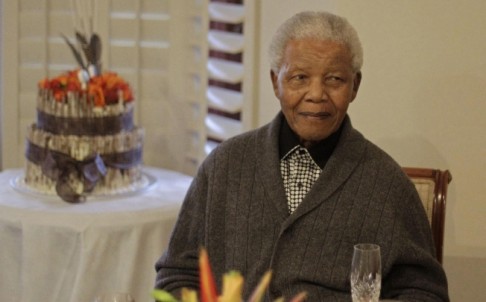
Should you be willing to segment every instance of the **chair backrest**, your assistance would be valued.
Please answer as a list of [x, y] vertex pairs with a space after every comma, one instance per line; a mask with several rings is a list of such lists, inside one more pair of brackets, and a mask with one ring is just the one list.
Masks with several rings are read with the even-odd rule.
[[424, 205], [432, 230], [432, 234], [436, 250], [436, 257], [439, 262], [442, 263], [443, 257], [443, 249], [444, 233], [445, 219], [446, 201], [448, 185], [452, 179], [451, 173], [447, 170], [443, 170], [423, 168], [402, 167], [403, 171], [407, 174], [414, 184]]

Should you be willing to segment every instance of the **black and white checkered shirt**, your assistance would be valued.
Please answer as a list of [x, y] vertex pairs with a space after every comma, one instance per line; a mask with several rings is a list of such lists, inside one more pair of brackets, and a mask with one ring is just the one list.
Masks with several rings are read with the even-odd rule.
[[289, 214], [291, 213], [296, 209], [321, 173], [323, 171], [312, 158], [308, 151], [304, 148], [298, 145], [288, 152], [280, 161], [280, 167], [285, 189], [288, 205]]
[[289, 213], [291, 213], [297, 208], [320, 175], [332, 153], [339, 139], [341, 130], [339, 130], [329, 136], [329, 137], [307, 149], [300, 145], [298, 137], [292, 130], [283, 117], [279, 140], [280, 164], [280, 168], [287, 199]]

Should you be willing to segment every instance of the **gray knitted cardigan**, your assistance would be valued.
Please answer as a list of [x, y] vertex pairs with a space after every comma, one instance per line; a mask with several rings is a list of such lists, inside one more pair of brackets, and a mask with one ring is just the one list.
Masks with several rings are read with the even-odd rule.
[[155, 287], [175, 292], [182, 287], [198, 288], [198, 251], [201, 246], [207, 248], [214, 273], [220, 289], [222, 274], [234, 269], [240, 271], [245, 277], [244, 295], [246, 299], [265, 271], [271, 269], [274, 274], [265, 301], [271, 301], [280, 296], [288, 298], [301, 291], [308, 291], [308, 301], [351, 301], [349, 279], [353, 245], [357, 243], [375, 243], [381, 246], [383, 279], [381, 298], [393, 298], [405, 301], [448, 301], [446, 276], [441, 266], [434, 258], [434, 249], [428, 221], [416, 190], [396, 162], [352, 127], [348, 116], [344, 121], [344, 126], [340, 140], [319, 178], [295, 212], [289, 216], [279, 163], [278, 138], [282, 116], [280, 112], [270, 124], [228, 140], [212, 152], [201, 166], [186, 196], [170, 240], [168, 249], [156, 264], [157, 275]]

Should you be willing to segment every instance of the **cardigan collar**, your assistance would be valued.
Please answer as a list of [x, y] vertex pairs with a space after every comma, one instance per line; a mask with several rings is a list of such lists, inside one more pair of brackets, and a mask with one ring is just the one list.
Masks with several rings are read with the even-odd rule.
[[285, 220], [284, 227], [290, 224], [304, 214], [312, 210], [325, 200], [339, 188], [349, 177], [360, 162], [365, 153], [366, 141], [362, 135], [352, 127], [349, 115], [343, 121], [341, 135], [334, 150], [320, 176], [317, 180], [314, 186], [324, 187], [324, 190], [310, 190], [302, 202], [293, 214], [289, 216], [288, 212], [285, 192], [282, 178], [280, 172], [279, 143], [279, 131], [284, 117], [281, 111], [269, 124], [258, 131], [257, 140], [257, 146], [260, 156], [257, 163], [260, 168], [260, 172], [257, 177], [264, 187], [266, 199], [273, 204], [281, 218]]

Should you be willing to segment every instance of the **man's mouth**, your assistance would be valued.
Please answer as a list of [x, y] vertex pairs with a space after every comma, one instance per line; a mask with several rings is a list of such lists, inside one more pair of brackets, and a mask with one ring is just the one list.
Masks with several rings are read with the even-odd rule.
[[301, 112], [300, 114], [306, 117], [315, 118], [326, 118], [331, 116], [332, 115], [328, 112]]

